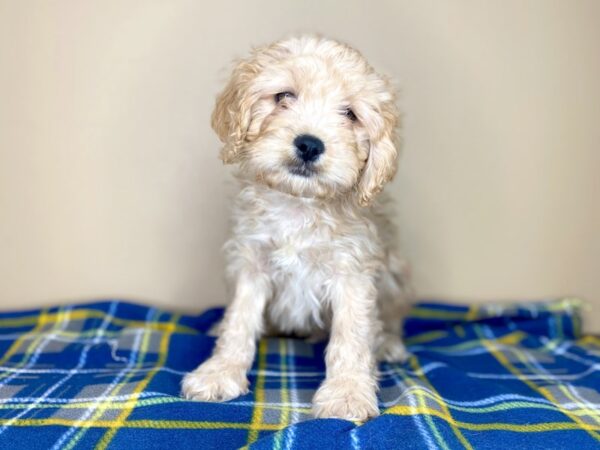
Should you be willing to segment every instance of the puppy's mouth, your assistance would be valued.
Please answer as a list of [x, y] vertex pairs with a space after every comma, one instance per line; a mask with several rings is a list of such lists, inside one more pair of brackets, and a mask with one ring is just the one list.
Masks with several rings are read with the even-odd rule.
[[317, 169], [316, 169], [312, 163], [296, 163], [294, 164], [290, 164], [288, 167], [289, 172], [295, 175], [306, 178], [312, 177], [318, 173]]

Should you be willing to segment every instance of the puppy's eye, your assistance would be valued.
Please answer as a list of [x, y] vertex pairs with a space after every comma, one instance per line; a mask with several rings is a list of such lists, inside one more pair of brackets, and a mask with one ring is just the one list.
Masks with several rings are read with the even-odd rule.
[[355, 122], [359, 119], [357, 117], [351, 108], [346, 108], [344, 112], [344, 114], [350, 121]]
[[274, 99], [277, 104], [278, 104], [285, 100], [291, 100], [296, 98], [295, 94], [291, 92], [287, 91], [283, 91], [285, 92], [280, 92], [276, 94], [275, 93]]

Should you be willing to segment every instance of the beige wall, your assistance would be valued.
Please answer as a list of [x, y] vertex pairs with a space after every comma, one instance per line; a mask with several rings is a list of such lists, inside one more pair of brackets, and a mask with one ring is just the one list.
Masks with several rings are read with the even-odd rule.
[[12, 309], [66, 301], [114, 296], [194, 309], [225, 302], [220, 247], [224, 241], [232, 187], [230, 177], [217, 159], [217, 140], [208, 126], [213, 99], [224, 77], [228, 61], [244, 53], [250, 45], [264, 43], [295, 31], [318, 31], [356, 44], [375, 64], [397, 78], [403, 92], [405, 154], [399, 176], [391, 189], [398, 200], [404, 247], [415, 268], [416, 285], [423, 296], [475, 300], [532, 298], [578, 294], [596, 304], [593, 327], [600, 332], [600, 204], [596, 198], [600, 188], [600, 1], [364, 1], [241, 1], [237, 2], [161, 1], [0, 1], [0, 309]]

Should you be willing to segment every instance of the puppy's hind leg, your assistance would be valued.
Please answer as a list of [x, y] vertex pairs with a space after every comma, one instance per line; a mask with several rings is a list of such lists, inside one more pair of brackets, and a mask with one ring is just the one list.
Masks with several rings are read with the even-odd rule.
[[378, 361], [392, 362], [404, 362], [408, 359], [410, 355], [399, 335], [386, 332], [382, 332], [377, 345], [376, 356]]
[[378, 361], [395, 362], [404, 362], [410, 355], [401, 339], [402, 329], [402, 322], [409, 309], [411, 304], [414, 300], [415, 294], [411, 282], [408, 264], [391, 254], [388, 259], [388, 264], [378, 283], [378, 304], [379, 312], [383, 326], [382, 331], [376, 339], [376, 356]]
[[233, 302], [227, 309], [212, 356], [196, 369], [185, 376], [182, 382], [182, 393], [185, 399], [203, 401], [226, 401], [237, 397], [248, 392], [248, 383], [246, 375], [254, 359], [257, 340], [262, 332], [264, 308], [270, 292], [270, 282], [264, 274], [244, 273], [238, 277], [235, 296]]

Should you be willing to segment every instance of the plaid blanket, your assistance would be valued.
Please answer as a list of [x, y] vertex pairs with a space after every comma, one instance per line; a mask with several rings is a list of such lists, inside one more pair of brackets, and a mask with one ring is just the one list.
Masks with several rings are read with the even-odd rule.
[[292, 339], [265, 339], [260, 342], [256, 361], [250, 373], [251, 393], [222, 405], [184, 401], [179, 395], [181, 376], [209, 356], [214, 339], [206, 333], [221, 317], [222, 309], [211, 309], [198, 316], [186, 316], [119, 301], [112, 301], [0, 315], [0, 447], [13, 449], [106, 448], [235, 448], [239, 447], [295, 449], [384, 448], [600, 448], [600, 339], [580, 334], [579, 301], [565, 298], [557, 301], [508, 306], [464, 307], [425, 303], [415, 306], [405, 325], [406, 340], [413, 355], [406, 364], [381, 364], [380, 398], [381, 416], [362, 425], [336, 419], [313, 420], [310, 415], [311, 397], [324, 376], [323, 345]]

